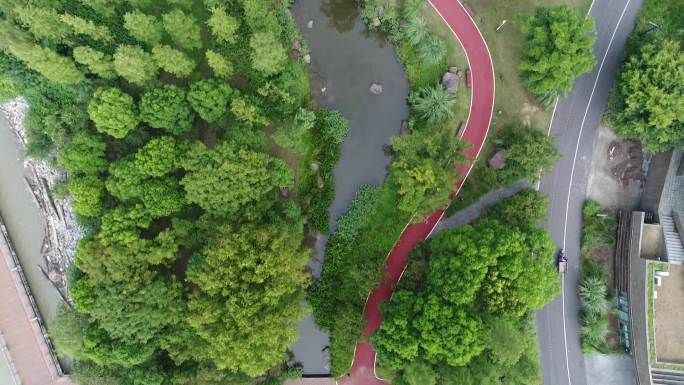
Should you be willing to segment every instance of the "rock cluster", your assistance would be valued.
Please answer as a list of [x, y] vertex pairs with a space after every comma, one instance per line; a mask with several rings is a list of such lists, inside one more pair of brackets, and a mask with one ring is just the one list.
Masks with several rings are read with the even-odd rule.
[[488, 163], [491, 168], [497, 170], [505, 168], [507, 156], [506, 150], [502, 149], [498, 149], [490, 159]]
[[383, 86], [379, 83], [374, 82], [370, 84], [369, 91], [373, 94], [377, 95], [382, 94], [383, 90]]
[[443, 75], [441, 84], [448, 94], [454, 95], [457, 94], [460, 81], [460, 70], [456, 67], [450, 67], [448, 71]]

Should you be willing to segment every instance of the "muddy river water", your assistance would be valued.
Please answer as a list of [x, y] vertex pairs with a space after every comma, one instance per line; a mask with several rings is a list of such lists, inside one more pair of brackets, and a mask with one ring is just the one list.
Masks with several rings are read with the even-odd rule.
[[[349, 134], [342, 146], [342, 154], [334, 173], [336, 182], [335, 199], [330, 209], [332, 230], [337, 218], [346, 210], [359, 187], [369, 184], [380, 185], [383, 181], [391, 158], [384, 154], [383, 146], [389, 143], [391, 137], [400, 134], [401, 122], [409, 116], [406, 101], [409, 88], [402, 66], [398, 63], [394, 48], [383, 35], [368, 32], [360, 17], [356, 0], [298, 0], [292, 8], [293, 16], [311, 51], [311, 85], [316, 104], [320, 107], [339, 110], [349, 121]], [[293, 348], [296, 360], [303, 363], [305, 374], [313, 375], [330, 373], [322, 349], [329, 345], [329, 336], [317, 330], [311, 317], [299, 323], [301, 336]], [[319, 275], [323, 257], [323, 251], [327, 237], [321, 237], [316, 245], [316, 255], [310, 264], [315, 277]], [[377, 95], [370, 92], [369, 87], [373, 82], [382, 85], [382, 93]]]

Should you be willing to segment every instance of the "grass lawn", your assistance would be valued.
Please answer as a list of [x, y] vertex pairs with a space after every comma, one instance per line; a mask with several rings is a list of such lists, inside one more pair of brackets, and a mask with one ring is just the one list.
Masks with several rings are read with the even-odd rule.
[[[578, 14], [585, 15], [592, 0], [523, 0], [507, 1], [485, 0], [471, 0], [464, 3], [474, 12], [474, 19], [485, 39], [492, 57], [495, 74], [495, 105], [488, 139], [483, 148], [480, 156], [468, 180], [464, 185], [458, 197], [453, 200], [447, 212], [448, 215], [467, 206], [489, 191], [503, 187], [493, 184], [490, 178], [486, 177], [484, 168], [494, 149], [491, 139], [505, 127], [526, 126], [546, 132], [549, 126], [552, 110], [544, 110], [526, 90], [519, 77], [518, 66], [520, 62], [523, 39], [521, 28], [521, 16], [532, 15], [538, 6], [548, 6], [567, 5], [577, 10]], [[506, 22], [499, 32], [495, 31], [504, 19]]]

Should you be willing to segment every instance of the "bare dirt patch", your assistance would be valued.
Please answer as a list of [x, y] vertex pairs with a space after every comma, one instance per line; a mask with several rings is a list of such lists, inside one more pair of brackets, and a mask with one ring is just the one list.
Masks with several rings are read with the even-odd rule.
[[682, 317], [682, 304], [684, 304], [684, 267], [674, 265], [670, 265], [670, 277], [662, 277], [662, 283], [661, 287], [655, 286], [657, 297], [655, 300], [655, 327], [656, 351], [657, 361], [661, 362], [684, 363], [684, 335], [681, 330], [684, 330], [684, 317]]
[[594, 151], [589, 179], [589, 187], [588, 192], [589, 198], [598, 202], [604, 207], [615, 209], [633, 209], [637, 207], [641, 194], [644, 178], [642, 171], [643, 156], [640, 143], [633, 140], [621, 140], [609, 129], [603, 126], [599, 126], [594, 146]]

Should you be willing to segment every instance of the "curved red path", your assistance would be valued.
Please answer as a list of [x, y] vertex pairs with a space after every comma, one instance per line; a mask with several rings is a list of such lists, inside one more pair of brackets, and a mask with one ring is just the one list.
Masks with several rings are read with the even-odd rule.
[[[493, 66], [487, 46], [480, 32], [471, 17], [461, 3], [456, 0], [429, 0], [430, 4], [441, 15], [463, 47], [469, 64], [472, 87], [471, 103], [468, 120], [460, 136], [472, 146], [465, 152], [469, 162], [458, 167], [463, 177], [456, 183], [454, 195], [458, 193], [482, 147], [487, 136], [493, 109], [495, 89]], [[443, 215], [443, 210], [438, 210], [425, 218], [422, 222], [408, 225], [388, 256], [382, 281], [378, 287], [369, 295], [364, 312], [367, 322], [363, 331], [363, 336], [368, 337], [379, 328], [382, 318], [379, 306], [382, 302], [390, 299], [395, 285], [399, 280], [405, 268], [407, 255], [417, 243], [427, 238]], [[374, 375], [376, 353], [369, 343], [358, 343], [356, 349], [350, 374], [339, 381], [339, 385], [388, 385]]]

